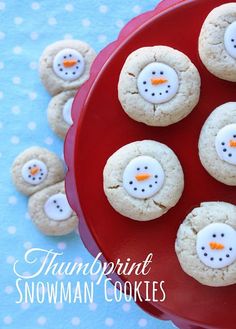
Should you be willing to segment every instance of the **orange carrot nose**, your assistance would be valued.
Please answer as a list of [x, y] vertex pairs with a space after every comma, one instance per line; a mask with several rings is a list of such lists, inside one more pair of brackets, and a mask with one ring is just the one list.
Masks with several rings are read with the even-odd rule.
[[146, 173], [142, 173], [135, 176], [135, 177], [137, 181], [143, 181], [148, 179], [152, 176], [150, 174]]
[[230, 140], [230, 147], [236, 147], [236, 141], [234, 140]]
[[30, 172], [32, 175], [36, 175], [39, 171], [40, 170], [39, 167], [33, 167], [30, 171]]
[[154, 78], [152, 78], [151, 81], [152, 85], [159, 85], [167, 82], [168, 80], [164, 78], [158, 77]]
[[74, 59], [70, 60], [64, 60], [63, 63], [64, 67], [72, 67], [73, 66], [78, 62]]
[[225, 248], [226, 247], [222, 244], [214, 242], [210, 242], [209, 244], [211, 249], [214, 250], [221, 250]]

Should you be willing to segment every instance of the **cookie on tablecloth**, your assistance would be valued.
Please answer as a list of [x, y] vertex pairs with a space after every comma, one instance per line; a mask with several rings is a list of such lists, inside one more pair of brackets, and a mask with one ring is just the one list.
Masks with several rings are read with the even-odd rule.
[[187, 56], [179, 51], [169, 47], [164, 46], [142, 47], [129, 55], [121, 71], [118, 86], [118, 95], [121, 105], [126, 113], [133, 119], [151, 126], [167, 126], [175, 123], [183, 119], [192, 111], [199, 101], [200, 91], [200, 76], [197, 69]]
[[215, 76], [225, 80], [236, 82], [236, 2], [224, 4], [214, 9], [207, 17], [202, 27], [199, 39], [199, 52], [201, 60], [208, 70]]
[[202, 129], [199, 140], [199, 154], [201, 162], [204, 167], [208, 172], [212, 176], [217, 180], [227, 185], [236, 186], [236, 102], [231, 102], [222, 105], [213, 111], [206, 121]]
[[32, 147], [19, 154], [13, 163], [11, 172], [13, 181], [15, 185], [18, 190], [26, 195], [30, 195], [48, 186], [56, 183], [63, 180], [65, 175], [64, 167], [62, 161], [53, 153], [44, 148], [36, 147]]
[[103, 174], [104, 178], [104, 191], [111, 205], [116, 211], [125, 216], [135, 220], [142, 221], [152, 220], [161, 216], [167, 212], [170, 208], [174, 207], [179, 200], [182, 194], [184, 186], [184, 178], [182, 168], [178, 159], [172, 150], [164, 144], [149, 140], [144, 140], [131, 143], [121, 148], [112, 155], [108, 160], [105, 166]]
[[236, 206], [228, 203], [220, 202], [208, 202], [200, 204], [200, 207], [196, 208], [189, 214], [181, 225], [178, 231], [175, 247], [180, 264], [183, 270], [189, 275], [201, 283], [205, 285], [217, 287], [230, 285], [236, 283]]
[[41, 232], [47, 235], [54, 235], [58, 236], [67, 234], [71, 232], [76, 228], [78, 224], [78, 220], [75, 214], [72, 210], [67, 200], [65, 192], [64, 181], [61, 182], [46, 188], [32, 195], [29, 199], [28, 209], [32, 220]]
[[63, 139], [64, 139], [68, 130], [72, 124], [71, 110], [74, 97], [76, 93], [76, 90], [68, 90], [70, 91], [65, 91], [53, 97], [49, 103], [47, 113], [48, 121], [53, 131], [59, 136]]
[[42, 82], [51, 95], [55, 95], [63, 91], [77, 89], [89, 78], [90, 68], [95, 58], [96, 54], [94, 50], [86, 43], [78, 40], [61, 40], [49, 45], [44, 51], [40, 59], [39, 71]]

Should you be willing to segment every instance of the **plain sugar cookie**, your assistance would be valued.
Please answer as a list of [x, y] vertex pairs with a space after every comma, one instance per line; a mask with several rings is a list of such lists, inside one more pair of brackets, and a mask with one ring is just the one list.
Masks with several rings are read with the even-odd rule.
[[54, 95], [66, 90], [77, 89], [89, 78], [90, 68], [96, 55], [95, 51], [86, 43], [78, 40], [61, 40], [49, 45], [43, 52], [40, 59], [39, 71], [42, 82], [50, 94]]
[[52, 129], [57, 135], [63, 139], [64, 139], [66, 135], [68, 130], [72, 124], [72, 120], [71, 113], [72, 105], [76, 91], [77, 90], [69, 90], [71, 91], [66, 91], [59, 94], [53, 97], [50, 102], [48, 106], [47, 113], [48, 121]]
[[202, 27], [199, 39], [199, 54], [203, 63], [210, 72], [217, 77], [229, 81], [236, 82], [236, 3], [228, 3], [214, 9], [207, 17]]
[[56, 183], [63, 180], [65, 175], [64, 167], [62, 162], [54, 153], [50, 152], [46, 149], [38, 147], [32, 147], [19, 154], [13, 163], [11, 172], [13, 181], [17, 189], [21, 192], [26, 195], [30, 195], [48, 186]]
[[129, 55], [121, 71], [118, 86], [118, 95], [121, 105], [126, 113], [133, 119], [151, 126], [167, 126], [175, 123], [183, 119], [192, 111], [199, 101], [200, 93], [200, 76], [197, 69], [187, 56], [179, 51], [169, 47], [164, 46], [142, 47]]
[[155, 141], [147, 140], [139, 141], [126, 145], [114, 153], [108, 160], [105, 166], [103, 174], [104, 178], [104, 191], [108, 200], [113, 208], [122, 215], [138, 221], [143, 221], [152, 220], [161, 216], [166, 213], [169, 209], [175, 206], [182, 194], [184, 186], [184, 178], [182, 168], [178, 159], [172, 150], [165, 145]]
[[201, 162], [204, 167], [208, 172], [212, 176], [217, 180], [227, 185], [236, 186], [236, 103], [232, 102], [220, 106], [212, 112], [206, 121], [201, 131], [199, 142], [199, 154]]
[[41, 232], [47, 235], [54, 235], [58, 236], [67, 234], [75, 230], [78, 224], [78, 220], [75, 214], [71, 208], [69, 204], [65, 192], [64, 181], [39, 191], [29, 198], [29, 202], [28, 207], [29, 213], [32, 220]]
[[200, 204], [200, 207], [196, 208], [188, 215], [179, 228], [175, 245], [176, 252], [181, 266], [184, 271], [202, 284], [215, 287], [231, 285], [236, 283], [236, 206], [228, 203], [220, 202], [208, 202]]

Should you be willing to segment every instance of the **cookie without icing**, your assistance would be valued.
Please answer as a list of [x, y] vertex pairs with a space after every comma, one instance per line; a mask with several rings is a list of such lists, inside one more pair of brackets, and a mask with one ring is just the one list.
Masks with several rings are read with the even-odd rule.
[[42, 82], [51, 95], [55, 95], [63, 91], [77, 89], [89, 78], [90, 68], [96, 55], [95, 51], [86, 43], [78, 40], [61, 40], [50, 45], [44, 50], [40, 60], [39, 71]]
[[164, 46], [142, 47], [129, 55], [121, 71], [118, 86], [118, 95], [121, 105], [126, 113], [133, 119], [151, 126], [167, 126], [175, 123], [186, 117], [192, 111], [199, 101], [200, 93], [200, 76], [197, 69], [187, 56], [179, 51], [169, 47]]
[[206, 121], [201, 131], [199, 142], [199, 154], [201, 162], [204, 167], [208, 172], [212, 176], [217, 180], [227, 185], [236, 186], [236, 103], [230, 102], [220, 106], [212, 112]]
[[199, 54], [203, 63], [210, 72], [217, 77], [229, 81], [236, 82], [236, 3], [228, 3], [215, 8], [207, 17], [202, 27], [199, 39]]
[[13, 181], [17, 189], [21, 192], [26, 195], [31, 195], [36, 192], [43, 189], [48, 186], [56, 183], [63, 180], [65, 175], [64, 167], [62, 162], [54, 153], [50, 152], [46, 149], [38, 147], [32, 147], [19, 154], [13, 163], [11, 171]]
[[47, 113], [48, 121], [52, 129], [57, 135], [63, 139], [65, 138], [66, 134], [72, 123], [71, 113], [71, 109], [73, 100], [76, 93], [76, 90], [71, 90], [69, 91], [65, 91], [53, 97], [49, 103]]
[[67, 234], [71, 232], [76, 228], [78, 224], [78, 220], [75, 214], [70, 207], [65, 194], [64, 181], [46, 188], [36, 193], [29, 198], [28, 209], [32, 220], [41, 232], [47, 235], [53, 235], [58, 236]]
[[111, 206], [122, 215], [138, 221], [145, 221], [152, 220], [161, 216], [167, 212], [170, 208], [174, 207], [179, 200], [182, 194], [184, 186], [184, 178], [182, 168], [178, 159], [172, 150], [165, 145], [151, 140], [144, 140], [131, 143], [121, 148], [112, 155], [108, 160], [105, 166], [103, 174], [104, 180], [104, 191]]
[[223, 202], [207, 202], [201, 204], [200, 207], [194, 209], [186, 218], [181, 225], [178, 231], [175, 246], [176, 253], [183, 271], [201, 283], [205, 285], [216, 287], [231, 285], [236, 283], [236, 206]]

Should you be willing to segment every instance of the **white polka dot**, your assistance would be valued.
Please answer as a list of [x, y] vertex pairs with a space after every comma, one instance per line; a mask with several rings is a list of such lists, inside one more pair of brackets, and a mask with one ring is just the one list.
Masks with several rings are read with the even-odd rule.
[[90, 303], [89, 306], [89, 310], [94, 311], [97, 309], [97, 304], [95, 303]]
[[5, 316], [3, 320], [4, 323], [8, 325], [12, 323], [12, 317], [10, 316]]
[[37, 97], [37, 93], [35, 92], [30, 92], [29, 91], [28, 96], [30, 100], [35, 100]]
[[4, 95], [2, 91], [0, 91], [0, 99], [3, 99]]
[[11, 108], [12, 113], [18, 115], [20, 112], [20, 107], [16, 105]]
[[4, 67], [4, 63], [2, 62], [0, 62], [0, 69], [3, 69]]
[[142, 9], [139, 5], [137, 5], [133, 7], [132, 10], [135, 14], [140, 14]]
[[18, 55], [19, 54], [23, 53], [22, 52], [22, 48], [19, 46], [15, 46], [13, 49], [13, 53]]
[[91, 21], [87, 18], [86, 18], [82, 20], [82, 26], [87, 27], [89, 27], [91, 25]]
[[36, 124], [36, 123], [32, 121], [27, 124], [28, 129], [33, 130], [35, 130], [37, 125]]
[[12, 136], [10, 140], [12, 144], [16, 145], [19, 144], [20, 140], [21, 139], [17, 136]]
[[38, 2], [34, 2], [31, 4], [31, 8], [34, 10], [36, 10], [40, 9], [40, 4]]
[[101, 5], [99, 8], [99, 12], [104, 14], [108, 12], [108, 7], [105, 5]]
[[48, 145], [52, 145], [54, 141], [53, 140], [51, 137], [47, 137], [46, 139], [45, 137], [44, 143]]
[[80, 318], [78, 317], [73, 317], [71, 320], [72, 325], [77, 326], [80, 324]]
[[107, 295], [109, 296], [113, 296], [114, 294], [114, 289], [112, 288], [108, 288], [107, 291]]
[[3, 123], [1, 121], [0, 123], [0, 129], [4, 128], [3, 127]]
[[74, 10], [74, 6], [71, 4], [69, 3], [65, 5], [65, 10], [69, 12], [72, 12]]
[[131, 307], [130, 303], [126, 303], [122, 305], [122, 310], [125, 312], [129, 312], [131, 308]]
[[6, 258], [6, 262], [9, 264], [13, 264], [15, 261], [15, 257], [13, 256], [9, 256]]
[[53, 26], [57, 24], [57, 21], [55, 17], [50, 17], [48, 20], [48, 24], [51, 26]]
[[2, 152], [0, 152], [0, 158], [2, 158]]
[[32, 248], [32, 243], [30, 241], [26, 241], [24, 244], [24, 248], [27, 249], [27, 250]]
[[16, 205], [18, 201], [18, 199], [14, 196], [10, 196], [8, 199], [8, 203], [12, 205]]
[[21, 82], [21, 78], [17, 76], [13, 77], [12, 80], [13, 84], [20, 84]]
[[14, 23], [17, 25], [19, 25], [23, 23], [23, 18], [21, 17], [15, 17], [14, 19]]
[[139, 327], [146, 327], [147, 325], [147, 320], [143, 318], [141, 318], [138, 322]]
[[64, 279], [64, 275], [62, 274], [57, 274], [56, 276], [57, 280], [63, 280]]
[[12, 286], [6, 286], [4, 290], [5, 293], [7, 294], [11, 294], [13, 291], [14, 290]]
[[25, 302], [22, 302], [24, 303], [20, 303], [22, 304], [20, 305], [22, 309], [23, 310], [27, 310], [30, 306], [30, 304]]
[[83, 262], [83, 259], [80, 257], [76, 257], [74, 261], [79, 264]]
[[103, 34], [102, 34], [98, 36], [98, 41], [102, 43], [106, 42], [107, 38], [107, 36]]
[[114, 322], [115, 321], [111, 318], [106, 318], [105, 321], [105, 325], [110, 327], [113, 326]]
[[8, 233], [14, 235], [16, 232], [16, 227], [14, 226], [9, 226], [7, 229]]
[[40, 35], [36, 32], [31, 32], [30, 34], [30, 38], [33, 40], [37, 40], [39, 36]]
[[41, 316], [37, 319], [37, 323], [40, 325], [44, 325], [45, 324], [47, 320], [46, 317], [42, 316]]
[[27, 211], [25, 214], [25, 219], [30, 220], [31, 219], [29, 213]]
[[1, 31], [0, 32], [0, 40], [3, 40], [5, 37], [5, 33]]
[[74, 37], [70, 34], [65, 34], [64, 37], [65, 40], [72, 40], [73, 38]]
[[55, 304], [55, 309], [58, 310], [62, 310], [63, 308], [63, 303], [58, 302], [58, 303]]
[[125, 24], [124, 25], [124, 21], [119, 19], [119, 20], [116, 21], [116, 26], [119, 28], [123, 28]]
[[65, 250], [67, 246], [65, 242], [60, 242], [57, 244], [57, 248], [60, 250]]
[[90, 278], [92, 281], [97, 281], [97, 280], [99, 276], [99, 274], [92, 274], [91, 273]]
[[1, 11], [5, 10], [6, 6], [4, 2], [0, 2], [0, 11]]
[[34, 61], [32, 61], [31, 63], [30, 61], [29, 67], [33, 70], [37, 69], [38, 67], [38, 63]]

